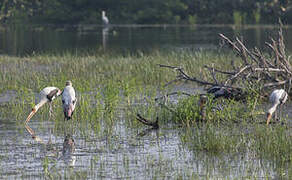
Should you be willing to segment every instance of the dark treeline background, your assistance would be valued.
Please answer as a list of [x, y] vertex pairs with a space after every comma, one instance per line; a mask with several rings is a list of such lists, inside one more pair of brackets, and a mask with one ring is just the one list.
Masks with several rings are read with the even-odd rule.
[[202, 24], [273, 24], [277, 23], [279, 18], [286, 24], [292, 24], [292, 0], [0, 0], [0, 22], [5, 23], [57, 23], [76, 24], [101, 23], [101, 11], [105, 10], [112, 24]]

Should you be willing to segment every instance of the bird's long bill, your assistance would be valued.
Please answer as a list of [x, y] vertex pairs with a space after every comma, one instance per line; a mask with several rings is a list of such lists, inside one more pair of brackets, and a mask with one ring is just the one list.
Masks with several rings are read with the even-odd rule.
[[27, 125], [25, 125], [26, 130], [28, 131], [30, 135], [34, 138], [35, 134], [33, 130]]
[[267, 119], [266, 124], [269, 125], [271, 117], [272, 117], [272, 114], [270, 113], [267, 114]]
[[37, 112], [33, 109], [28, 116], [25, 122], [25, 124], [27, 124], [35, 113]]

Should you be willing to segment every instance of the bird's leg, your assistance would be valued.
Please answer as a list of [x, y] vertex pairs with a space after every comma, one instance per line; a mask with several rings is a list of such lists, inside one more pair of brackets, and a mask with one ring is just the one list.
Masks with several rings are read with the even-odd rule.
[[53, 114], [53, 111], [52, 102], [49, 102], [49, 113], [50, 119]]
[[281, 121], [282, 112], [283, 104], [281, 104], [279, 108], [279, 121]]
[[[49, 118], [50, 120], [53, 115], [53, 106], [52, 102], [49, 102]], [[52, 130], [49, 126], [48, 124], [49, 137], [48, 144], [51, 144], [52, 142]]]
[[278, 111], [277, 108], [274, 114], [274, 119], [277, 120], [278, 116]]

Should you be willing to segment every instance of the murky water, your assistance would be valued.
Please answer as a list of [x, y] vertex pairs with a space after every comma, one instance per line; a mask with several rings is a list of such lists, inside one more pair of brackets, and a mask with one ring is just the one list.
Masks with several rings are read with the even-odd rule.
[[[110, 129], [110, 133], [104, 133], [109, 130], [103, 121], [99, 133], [88, 128], [85, 135], [80, 127], [72, 126], [71, 121], [67, 122], [60, 121], [67, 127], [72, 127], [72, 129], [56, 130], [55, 121], [54, 117], [50, 120], [41, 120], [39, 116], [35, 116], [29, 124], [29, 127], [36, 133], [37, 137], [34, 140], [27, 131], [22, 123], [18, 123], [13, 118], [9, 119], [1, 116], [0, 137], [0, 177], [9, 179], [13, 178], [18, 179], [43, 179], [45, 176], [53, 178], [60, 177], [64, 178], [73, 177], [80, 179], [151, 179], [177, 179], [181, 178], [186, 179], [201, 179], [212, 178], [218, 179], [257, 178], [265, 178], [270, 177], [277, 178], [287, 171], [278, 171], [274, 162], [261, 159], [251, 152], [240, 153], [231, 155], [227, 154], [217, 155], [212, 154], [202, 151], [197, 151], [188, 146], [193, 142], [186, 142], [182, 138], [186, 132], [184, 128], [177, 127], [177, 125], [168, 124], [162, 124], [159, 130], [150, 129], [142, 125], [137, 127], [129, 124], [129, 120], [125, 118], [123, 111], [120, 111], [113, 120], [114, 124]], [[62, 153], [64, 149], [63, 145], [65, 136], [70, 134], [75, 143], [75, 151], [66, 156]], [[182, 90], [186, 92], [194, 89], [186, 85]], [[15, 93], [9, 92], [4, 96], [14, 97]], [[4, 106], [0, 106], [1, 110], [9, 110]], [[172, 99], [174, 103], [177, 100]], [[41, 113], [48, 113], [44, 111]]]
[[[244, 41], [248, 47], [252, 47], [256, 46], [260, 48], [265, 48], [265, 42], [270, 42], [270, 37], [276, 37], [278, 26], [245, 26], [241, 27], [225, 26], [214, 26], [210, 25], [204, 26], [196, 25], [198, 26], [140, 26], [129, 25], [121, 26], [111, 26], [108, 28], [103, 28], [98, 25], [74, 26], [65, 25], [54, 26], [50, 25], [46, 26], [29, 25], [25, 26], [21, 25], [16, 25], [12, 26], [0, 26], [0, 54], [19, 55], [28, 55], [34, 53], [60, 53], [70, 51], [96, 52], [97, 50], [104, 49], [112, 51], [130, 52], [143, 51], [147, 51], [168, 48], [214, 49], [219, 47], [220, 41], [218, 33], [222, 33], [233, 39], [235, 36], [244, 37]], [[290, 39], [292, 32], [291, 26], [284, 28], [284, 35], [286, 42], [286, 47], [291, 53], [292, 47]]]
[[[76, 147], [75, 153], [71, 154], [77, 159], [74, 164], [66, 163], [66, 160], [61, 158], [64, 138], [63, 136], [52, 136], [53, 149], [49, 149], [45, 145], [32, 139], [27, 133], [19, 133], [19, 129], [24, 128], [20, 125], [10, 124], [2, 124], [1, 131], [1, 141], [0, 158], [1, 176], [5, 178], [31, 178], [42, 177], [47, 170], [54, 176], [65, 176], [64, 171], [72, 171], [71, 176], [79, 173], [83, 174], [82, 176], [90, 179], [103, 178], [129, 178], [133, 179], [156, 178], [163, 179], [168, 178], [172, 178], [176, 179], [180, 177], [186, 178], [193, 177], [205, 178], [210, 177], [223, 178], [227, 177], [232, 178], [238, 178], [246, 176], [265, 177], [270, 176], [274, 177], [273, 164], [265, 163], [249, 154], [239, 155], [235, 157], [224, 156], [220, 157], [213, 156], [200, 152], [193, 152], [183, 145], [180, 139], [180, 134], [184, 130], [163, 129], [142, 132], [145, 128], [136, 131], [126, 128], [122, 121], [115, 124], [113, 137], [92, 137], [88, 140], [83, 139], [77, 134], [72, 135], [75, 141]], [[46, 145], [48, 138], [49, 133], [43, 126], [53, 128], [52, 122], [33, 122], [30, 126], [38, 130], [38, 135]], [[44, 162], [46, 158], [50, 159], [46, 168]], [[140, 137], [141, 132], [145, 135]]]

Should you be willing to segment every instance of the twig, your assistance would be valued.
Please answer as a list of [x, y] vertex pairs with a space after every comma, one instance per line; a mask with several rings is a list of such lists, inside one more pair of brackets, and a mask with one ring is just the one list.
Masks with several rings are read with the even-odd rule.
[[152, 122], [144, 118], [138, 113], [137, 112], [137, 116], [136, 119], [140, 122], [146, 125], [151, 126], [156, 129], [160, 128], [159, 127], [158, 121], [158, 117], [157, 117], [155, 122]]

